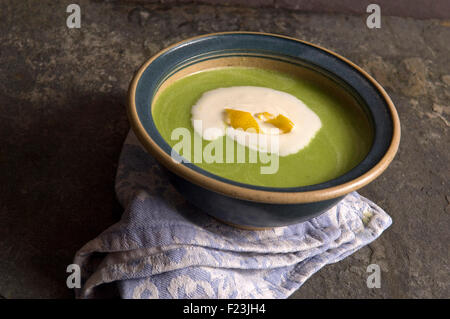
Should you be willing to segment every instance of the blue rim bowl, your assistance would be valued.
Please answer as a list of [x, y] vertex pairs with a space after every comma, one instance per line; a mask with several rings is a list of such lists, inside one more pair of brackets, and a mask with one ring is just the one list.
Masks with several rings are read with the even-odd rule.
[[[204, 35], [186, 40], [168, 47], [144, 63], [135, 75], [130, 85], [129, 92], [128, 115], [133, 130], [145, 148], [167, 169], [171, 181], [181, 194], [188, 200], [210, 215], [226, 223], [242, 228], [255, 229], [282, 226], [306, 221], [323, 213], [335, 205], [349, 193], [367, 185], [382, 173], [392, 161], [398, 149], [400, 138], [400, 122], [394, 105], [385, 91], [374, 79], [358, 66], [334, 52], [310, 43], [292, 38], [273, 34], [250, 32], [226, 32]], [[372, 146], [366, 157], [355, 167], [348, 172], [338, 177], [320, 184], [286, 188], [258, 186], [240, 183], [212, 174], [191, 163], [175, 163], [171, 157], [172, 149], [158, 131], [152, 116], [151, 109], [159, 93], [166, 87], [178, 79], [191, 73], [212, 68], [236, 65], [269, 66], [281, 63], [293, 68], [300, 68], [311, 76], [317, 76], [332, 82], [355, 98], [370, 118], [374, 135]]]

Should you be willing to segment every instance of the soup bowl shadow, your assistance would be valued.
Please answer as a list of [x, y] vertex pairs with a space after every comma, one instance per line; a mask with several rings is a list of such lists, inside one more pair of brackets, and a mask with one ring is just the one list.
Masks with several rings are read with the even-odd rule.
[[[144, 147], [167, 170], [170, 181], [185, 198], [206, 213], [230, 225], [246, 229], [261, 229], [288, 225], [303, 222], [320, 215], [339, 203], [347, 194], [363, 187], [379, 176], [393, 160], [400, 142], [400, 125], [398, 115], [394, 105], [384, 89], [369, 75], [355, 64], [333, 52], [310, 43], [279, 35], [250, 32], [226, 32], [205, 35], [189, 39], [168, 47], [144, 63], [135, 75], [129, 89], [128, 117], [133, 130]], [[282, 72], [307, 79], [318, 84], [350, 104], [358, 105], [367, 116], [370, 128], [373, 132], [373, 141], [367, 156], [354, 168], [342, 175], [319, 184], [296, 187], [271, 187], [251, 185], [233, 181], [211, 173], [188, 161], [179, 163], [173, 160], [171, 146], [163, 139], [156, 126], [151, 110], [160, 93], [174, 82], [189, 75], [202, 71], [233, 66], [244, 67], [253, 67]]]

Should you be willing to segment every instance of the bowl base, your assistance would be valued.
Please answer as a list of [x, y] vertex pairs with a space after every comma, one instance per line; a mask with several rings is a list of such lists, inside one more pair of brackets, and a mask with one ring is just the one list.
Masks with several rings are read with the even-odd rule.
[[214, 216], [209, 215], [218, 221], [229, 226], [240, 229], [244, 230], [257, 231], [271, 230], [272, 229], [277, 227], [259, 227], [242, 225], [236, 224], [226, 221], [223, 220]]

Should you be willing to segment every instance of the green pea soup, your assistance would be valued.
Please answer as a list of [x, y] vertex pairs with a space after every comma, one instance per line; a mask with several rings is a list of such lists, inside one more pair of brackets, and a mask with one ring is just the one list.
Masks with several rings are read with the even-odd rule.
[[[192, 146], [194, 143], [194, 131], [191, 121], [191, 108], [203, 93], [217, 88], [237, 86], [257, 86], [270, 88], [288, 93], [303, 101], [308, 107], [318, 115], [322, 123], [322, 127], [308, 145], [297, 153], [279, 157], [278, 170], [272, 174], [261, 174], [261, 167], [267, 167], [267, 163], [262, 162], [259, 156], [252, 155], [253, 150], [246, 148], [246, 163], [238, 163], [237, 159], [230, 163], [225, 160], [221, 163], [194, 162], [194, 164], [211, 173], [233, 181], [252, 185], [272, 187], [294, 187], [318, 184], [341, 176], [359, 164], [369, 152], [373, 139], [373, 130], [371, 122], [362, 106], [354, 106], [358, 103], [348, 103], [348, 98], [344, 98], [328, 89], [319, 82], [282, 72], [252, 67], [225, 67], [195, 73], [177, 80], [163, 90], [154, 102], [151, 112], [157, 129], [165, 141], [172, 147], [179, 143], [179, 139], [171, 140], [172, 132], [178, 128], [187, 128], [190, 132]], [[225, 136], [214, 142], [223, 146], [224, 157], [230, 151], [226, 147], [227, 143], [233, 147], [235, 159], [237, 155], [237, 142]], [[191, 154], [180, 154], [193, 161], [195, 148], [191, 147]], [[202, 148], [212, 142], [201, 140]], [[257, 158], [256, 162], [250, 162], [250, 158]]]

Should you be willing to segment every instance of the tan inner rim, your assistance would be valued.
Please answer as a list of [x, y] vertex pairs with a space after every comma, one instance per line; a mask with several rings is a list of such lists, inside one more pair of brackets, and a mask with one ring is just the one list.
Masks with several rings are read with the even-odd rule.
[[[335, 198], [341, 196], [358, 189], [366, 185], [380, 175], [387, 167], [393, 159], [397, 151], [400, 139], [400, 125], [397, 112], [390, 98], [381, 86], [370, 76], [363, 70], [348, 60], [328, 50], [306, 42], [292, 38], [272, 34], [252, 32], [227, 32], [225, 33], [217, 33], [213, 35], [228, 34], [254, 34], [269, 35], [292, 40], [310, 45], [323, 50], [331, 54], [344, 61], [357, 70], [369, 80], [379, 91], [388, 105], [393, 122], [393, 135], [390, 146], [382, 159], [374, 167], [364, 174], [357, 178], [344, 184], [324, 189], [305, 192], [275, 192], [251, 189], [226, 183], [206, 176], [191, 169], [183, 165], [174, 163], [170, 156], [163, 151], [149, 136], [140, 122], [138, 117], [134, 98], [138, 81], [149, 64], [159, 56], [179, 43], [173, 45], [160, 52], [145, 63], [138, 71], [130, 85], [129, 92], [129, 96], [128, 115], [133, 129], [139, 139], [146, 149], [162, 164], [168, 169], [191, 182], [208, 189], [225, 195], [245, 200], [267, 203], [280, 203], [284, 204], [305, 203], [318, 201]], [[186, 42], [203, 37], [212, 35], [209, 34], [181, 41]]]

